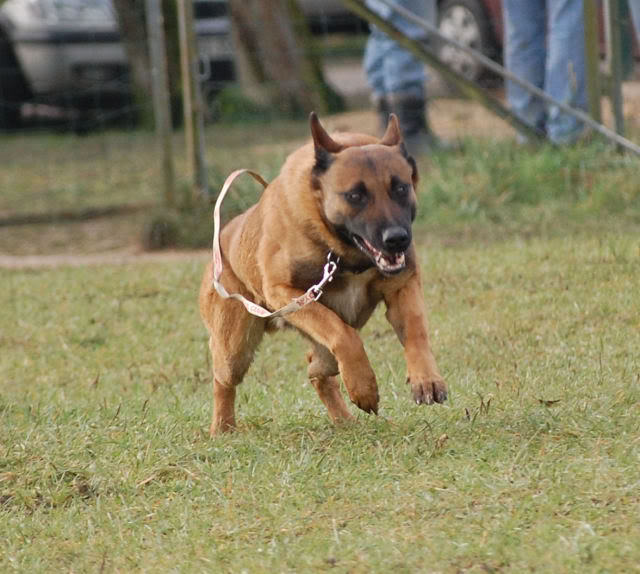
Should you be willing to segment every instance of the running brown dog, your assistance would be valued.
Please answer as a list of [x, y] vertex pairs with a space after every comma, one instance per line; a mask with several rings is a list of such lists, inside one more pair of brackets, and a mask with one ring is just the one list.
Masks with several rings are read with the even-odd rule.
[[212, 265], [207, 266], [199, 296], [201, 314], [209, 332], [213, 366], [213, 403], [212, 435], [235, 428], [235, 387], [241, 383], [264, 333], [285, 324], [295, 328], [312, 341], [312, 350], [308, 355], [308, 376], [334, 422], [353, 418], [344, 401], [336, 376], [340, 373], [351, 401], [366, 412], [377, 413], [379, 398], [375, 376], [357, 331], [365, 324], [380, 301], [386, 302], [386, 316], [403, 345], [413, 397], [417, 404], [443, 403], [447, 397], [447, 388], [439, 373], [430, 347], [421, 280], [412, 239], [411, 225], [416, 213], [416, 187], [418, 175], [415, 161], [406, 152], [396, 117], [391, 114], [386, 132], [381, 139], [361, 134], [346, 133], [329, 136], [313, 112], [310, 117], [312, 141], [289, 156], [277, 178], [266, 188], [258, 203], [232, 220], [223, 228], [220, 239], [224, 265], [221, 282], [228, 292], [239, 293], [258, 304], [273, 310], [283, 307], [321, 279], [329, 251], [340, 258], [334, 280], [326, 285], [322, 298], [283, 318], [272, 320], [252, 316], [237, 300], [223, 299], [212, 286]]

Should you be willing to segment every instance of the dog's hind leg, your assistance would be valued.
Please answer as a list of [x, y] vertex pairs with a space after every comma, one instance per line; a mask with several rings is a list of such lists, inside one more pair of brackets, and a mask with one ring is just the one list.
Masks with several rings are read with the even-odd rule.
[[308, 370], [309, 380], [314, 387], [319, 397], [326, 407], [331, 420], [335, 423], [355, 418], [349, 412], [341, 392], [339, 383], [336, 376], [339, 372], [337, 363], [329, 351], [323, 346], [315, 343], [313, 350], [308, 353], [307, 358], [309, 363]]
[[[253, 359], [254, 353], [264, 333], [264, 320], [256, 318], [250, 315], [242, 308], [231, 313], [220, 312], [216, 314], [216, 320], [213, 326], [209, 343], [213, 364], [213, 413], [210, 431], [211, 436], [235, 429], [235, 405], [236, 386], [241, 383]], [[225, 301], [222, 306], [232, 306], [230, 302]]]
[[[231, 430], [235, 427], [235, 416], [234, 407], [236, 391], [235, 387], [242, 382], [243, 378], [251, 363], [255, 351], [264, 333], [265, 320], [248, 314], [240, 302], [221, 298], [215, 290], [211, 289], [211, 272], [205, 275], [200, 295], [200, 305], [201, 313], [210, 335], [209, 344], [213, 365], [213, 415], [210, 430], [211, 436]], [[223, 278], [231, 291], [244, 292], [244, 287], [230, 271], [225, 270]]]
[[219, 433], [233, 430], [236, 426], [235, 419], [235, 401], [236, 389], [234, 384], [227, 386], [221, 383], [216, 379], [214, 373], [213, 390], [213, 411], [212, 422], [210, 428], [210, 435], [214, 436]]

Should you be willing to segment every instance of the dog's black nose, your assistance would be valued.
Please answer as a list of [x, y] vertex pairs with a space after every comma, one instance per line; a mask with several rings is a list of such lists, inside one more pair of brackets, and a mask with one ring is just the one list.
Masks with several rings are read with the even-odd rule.
[[382, 234], [382, 241], [385, 249], [394, 253], [405, 251], [409, 246], [411, 242], [411, 236], [408, 230], [403, 227], [397, 226], [393, 226], [384, 230]]

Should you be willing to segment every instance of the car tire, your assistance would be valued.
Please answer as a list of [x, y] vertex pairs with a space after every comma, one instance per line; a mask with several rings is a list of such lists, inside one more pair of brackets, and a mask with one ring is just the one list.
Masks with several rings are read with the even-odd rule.
[[[439, 30], [443, 35], [454, 39], [480, 52], [488, 58], [495, 59], [498, 55], [497, 40], [488, 14], [481, 0], [445, 0], [440, 3], [438, 16]], [[488, 75], [488, 70], [469, 55], [454, 47], [442, 42], [438, 49], [438, 54], [441, 60], [453, 69], [472, 81], [478, 81]]]
[[10, 130], [19, 128], [21, 124], [21, 104], [28, 99], [29, 91], [12, 46], [4, 31], [0, 30], [0, 130]]

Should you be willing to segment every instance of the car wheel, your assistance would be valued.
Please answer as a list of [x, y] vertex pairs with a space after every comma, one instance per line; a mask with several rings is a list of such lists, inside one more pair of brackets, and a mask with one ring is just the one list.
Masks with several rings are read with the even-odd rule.
[[[497, 44], [492, 24], [481, 0], [444, 0], [439, 6], [439, 31], [444, 35], [480, 52], [491, 59], [497, 55]], [[443, 42], [438, 51], [440, 59], [456, 71], [471, 80], [476, 81], [482, 78], [486, 72], [486, 68], [468, 54], [454, 47]]]
[[14, 53], [12, 45], [4, 33], [0, 30], [0, 130], [16, 129], [21, 125], [21, 105], [28, 97], [29, 91]]

